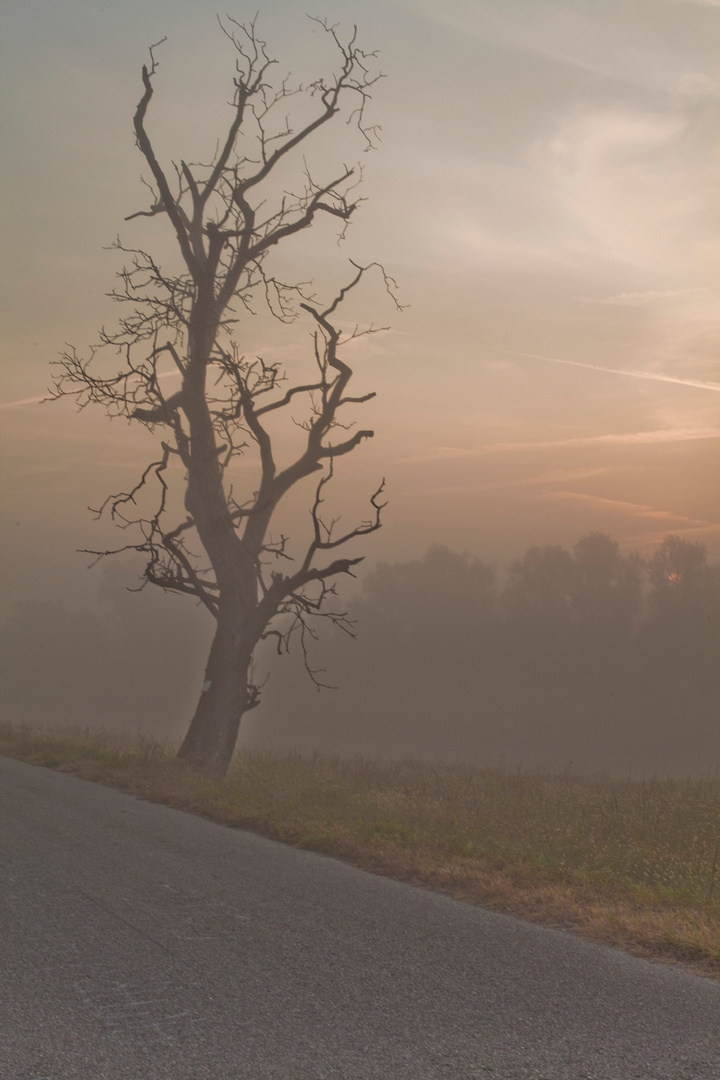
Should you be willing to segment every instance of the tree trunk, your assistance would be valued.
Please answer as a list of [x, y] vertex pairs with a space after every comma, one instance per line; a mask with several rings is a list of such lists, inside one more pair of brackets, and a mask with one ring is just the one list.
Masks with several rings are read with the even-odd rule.
[[243, 641], [242, 633], [238, 632], [237, 623], [219, 623], [211, 648], [201, 695], [188, 731], [178, 752], [178, 758], [218, 778], [225, 777], [234, 752], [241, 719], [249, 704], [248, 685], [248, 674], [252, 651]]

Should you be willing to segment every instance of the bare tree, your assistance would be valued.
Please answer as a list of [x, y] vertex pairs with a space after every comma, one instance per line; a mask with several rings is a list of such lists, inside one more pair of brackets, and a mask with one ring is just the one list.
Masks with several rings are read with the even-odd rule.
[[[225, 775], [234, 750], [242, 715], [259, 703], [260, 691], [253, 678], [253, 654], [260, 641], [271, 636], [282, 653], [293, 635], [314, 634], [312, 618], [323, 615], [351, 632], [345, 613], [333, 610], [334, 578], [349, 573], [362, 559], [342, 556], [336, 549], [381, 527], [383, 481], [372, 496], [369, 519], [341, 534], [323, 516], [324, 495], [336, 461], [374, 434], [339, 419], [345, 405], [366, 403], [374, 394], [351, 395], [349, 388], [353, 372], [341, 353], [343, 344], [376, 328], [341, 333], [336, 321], [341, 303], [373, 268], [396, 303], [393, 281], [379, 264], [352, 264], [346, 282], [324, 306], [311, 296], [308, 283], [291, 284], [276, 276], [268, 259], [274, 249], [324, 215], [339, 219], [342, 238], [359, 201], [353, 195], [361, 170], [344, 166], [328, 182], [316, 182], [303, 162], [300, 193], [285, 191], [280, 168], [326, 125], [343, 116], [357, 127], [367, 149], [374, 145], [377, 130], [366, 123], [365, 109], [378, 75], [371, 71], [374, 55], [358, 48], [355, 31], [347, 41], [329, 24], [320, 22], [339, 58], [335, 74], [304, 86], [269, 81], [273, 64], [254, 26], [229, 19], [220, 25], [235, 50], [234, 92], [230, 125], [211, 162], [161, 164], [146, 129], [146, 116], [154, 91], [158, 42], [142, 72], [143, 92], [134, 116], [135, 139], [150, 171], [151, 207], [126, 218], [166, 216], [181, 256], [179, 273], [167, 272], [148, 251], [116, 245], [127, 259], [112, 297], [130, 308], [113, 332], [102, 329], [98, 346], [84, 359], [73, 348], [61, 355], [53, 396], [73, 395], [81, 408], [92, 402], [161, 434], [157, 455], [130, 490], [109, 496], [100, 510], [137, 537], [114, 551], [94, 552], [98, 557], [132, 549], [146, 556], [145, 582], [200, 600], [216, 622], [202, 693], [178, 756], [212, 775]], [[308, 319], [313, 330], [315, 377], [289, 385], [281, 364], [245, 356], [237, 342], [239, 314], [249, 316], [258, 297], [278, 320]], [[273, 541], [270, 525], [283, 496], [310, 474], [320, 474], [311, 508], [312, 533], [303, 556], [292, 561], [286, 536]], [[303, 445], [295, 459], [280, 469], [268, 419], [279, 414], [301, 425]], [[240, 498], [233, 485], [232, 462], [254, 451], [258, 472]], [[280, 115], [292, 96], [304, 94], [311, 113], [295, 131]], [[119, 355], [121, 366], [115, 373], [98, 372], [98, 355], [107, 348]], [[174, 365], [181, 389], [169, 395], [162, 390], [166, 363]], [[170, 480], [182, 473], [184, 507], [177, 514]], [[305, 418], [299, 421], [290, 413], [305, 401]], [[140, 510], [154, 489], [150, 509]]]

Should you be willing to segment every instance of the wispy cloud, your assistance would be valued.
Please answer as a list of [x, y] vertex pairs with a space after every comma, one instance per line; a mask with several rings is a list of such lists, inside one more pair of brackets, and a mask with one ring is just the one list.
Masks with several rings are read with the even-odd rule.
[[[677, 61], [672, 53], [642, 38], [624, 21], [592, 18], [576, 4], [523, 4], [484, 2], [480, 0], [454, 0], [450, 3], [439, 4], [434, 0], [395, 0], [396, 4], [413, 12], [416, 16], [513, 51], [533, 55], [610, 79], [654, 89], [665, 88], [676, 74]], [[716, 6], [714, 0], [705, 0], [711, 6]]]
[[26, 398], [8, 402], [0, 402], [0, 409], [4, 409], [15, 408], [28, 405], [40, 403], [44, 401], [49, 400], [47, 395]]
[[659, 522], [663, 522], [681, 524], [693, 527], [720, 527], [720, 523], [710, 522], [704, 519], [692, 518], [669, 510], [656, 508], [648, 504], [637, 503], [589, 494], [565, 490], [543, 492], [539, 497], [545, 499], [551, 499], [561, 501], [574, 501], [606, 511], [613, 511]]
[[647, 522], [650, 527], [631, 535], [624, 537], [623, 546], [630, 551], [645, 548], [652, 549], [670, 533], [687, 538], [711, 538], [720, 534], [720, 522], [693, 518], [667, 510], [655, 508], [649, 505], [616, 500], [566, 491], [544, 492], [542, 498], [577, 502], [587, 508], [595, 508], [606, 514], [615, 514], [636, 519], [640, 522]]
[[[14, 408], [46, 402], [54, 400], [49, 393], [40, 396], [30, 397], [8, 402], [0, 402], [0, 409], [7, 409]], [[180, 377], [180, 372], [174, 369], [158, 373], [157, 378], [159, 380], [176, 379]]]
[[702, 71], [690, 70], [683, 73], [677, 80], [674, 88], [677, 94], [688, 99], [698, 99], [716, 97], [720, 88], [720, 84], [717, 79]]
[[[624, 537], [621, 545], [627, 550], [633, 551], [643, 549], [654, 549], [668, 534], [668, 528], [647, 530]], [[688, 539], [691, 538], [696, 539], [706, 537], [710, 539], [720, 534], [720, 523], [704, 523], [696, 526], [691, 525], [687, 526], [680, 524], [672, 526], [672, 534]]]
[[606, 465], [601, 467], [561, 469], [553, 469], [534, 476], [526, 477], [506, 482], [499, 481], [486, 486], [488, 487], [518, 487], [566, 483], [573, 480], [585, 479], [605, 474], [611, 470]]
[[531, 451], [540, 449], [573, 448], [600, 446], [621, 446], [658, 444], [720, 438], [720, 428], [705, 427], [660, 429], [640, 432], [608, 433], [559, 439], [516, 442], [500, 442], [473, 447], [438, 446], [398, 459], [407, 463], [422, 463], [438, 460], [451, 460], [480, 457], [492, 454], [517, 451]]
[[563, 116], [552, 136], [537, 141], [534, 155], [538, 176], [552, 189], [574, 227], [574, 243], [579, 253], [616, 261], [628, 269], [641, 267], [645, 281], [657, 281], [660, 269], [665, 280], [696, 284], [699, 273], [705, 276], [715, 258], [715, 230], [711, 222], [718, 209], [714, 165], [700, 148], [708, 140], [697, 117], [689, 105], [650, 109], [614, 104], [596, 107], [580, 104]]
[[563, 490], [542, 492], [539, 497], [543, 499], [578, 503], [587, 509], [596, 509], [605, 514], [614, 514], [635, 519], [654, 525], [650, 531], [644, 530], [636, 535], [625, 538], [624, 546], [630, 549], [655, 546], [669, 533], [684, 536], [710, 536], [720, 534], [720, 522], [686, 516], [667, 509], [659, 509], [647, 504], [619, 500], [577, 492]]
[[582, 297], [582, 302], [591, 305], [603, 305], [629, 307], [638, 307], [688, 296], [693, 296], [703, 292], [701, 288], [689, 288], [685, 289], [650, 290], [620, 293], [602, 297]]
[[681, 3], [690, 4], [698, 6], [717, 8], [720, 9], [720, 0], [673, 0], [677, 3]]
[[411, 497], [442, 496], [508, 490], [570, 482], [606, 474], [612, 470], [606, 466], [591, 468], [558, 469], [550, 470], [538, 475], [507, 480], [501, 480], [478, 484], [460, 485], [445, 485], [427, 488], [407, 490], [403, 493]]
[[635, 369], [613, 369], [605, 366], [570, 360], [533, 353], [507, 349], [497, 350], [510, 355], [540, 360], [547, 362], [575, 367], [632, 378], [687, 386], [716, 392], [720, 392], [720, 383], [709, 381], [690, 379], [665, 373], [646, 371]]

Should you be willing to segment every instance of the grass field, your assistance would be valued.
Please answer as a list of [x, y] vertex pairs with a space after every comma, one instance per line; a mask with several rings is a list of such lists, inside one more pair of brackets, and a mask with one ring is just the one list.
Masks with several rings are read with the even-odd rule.
[[682, 963], [700, 973], [720, 977], [720, 779], [717, 775], [688, 779], [622, 779], [532, 770], [452, 766], [416, 761], [394, 762], [315, 755], [239, 752], [225, 781], [213, 782], [174, 761], [173, 748], [148, 739], [77, 731], [44, 731], [0, 725], [0, 754], [93, 780], [230, 825], [246, 828], [296, 846], [327, 853], [367, 869], [442, 891], [461, 899], [572, 931], [594, 940], [614, 944], [637, 955]]

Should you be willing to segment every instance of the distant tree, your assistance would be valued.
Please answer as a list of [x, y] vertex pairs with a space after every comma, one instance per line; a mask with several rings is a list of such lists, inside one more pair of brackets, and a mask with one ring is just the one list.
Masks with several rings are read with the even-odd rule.
[[[338, 574], [350, 574], [361, 558], [329, 554], [380, 527], [382, 482], [372, 496], [368, 520], [341, 533], [322, 514], [335, 462], [373, 435], [372, 430], [350, 430], [344, 407], [368, 401], [375, 394], [351, 392], [352, 372], [341, 346], [374, 328], [341, 334], [337, 319], [342, 303], [374, 266], [391, 296], [393, 283], [379, 264], [353, 265], [346, 281], [325, 304], [313, 299], [309, 284], [288, 282], [269, 260], [276, 248], [323, 218], [338, 219], [342, 237], [360, 202], [354, 194], [360, 172], [346, 165], [321, 182], [301, 163], [297, 181], [289, 181], [285, 167], [320, 130], [343, 116], [355, 125], [366, 150], [374, 144], [375, 131], [364, 116], [376, 75], [371, 71], [373, 56], [318, 19], [338, 57], [337, 72], [303, 87], [271, 78], [273, 63], [254, 27], [228, 19], [221, 25], [236, 54], [231, 119], [210, 163], [161, 162], [145, 126], [158, 66], [155, 45], [142, 72], [143, 91], [134, 116], [135, 139], [149, 170], [150, 206], [126, 218], [163, 217], [178, 248], [179, 270], [165, 269], [150, 251], [116, 245], [128, 260], [112, 298], [129, 309], [114, 331], [102, 330], [99, 345], [86, 359], [70, 349], [61, 360], [54, 394], [74, 396], [82, 408], [90, 402], [159, 434], [157, 454], [131, 489], [110, 496], [100, 510], [136, 535], [116, 551], [134, 550], [146, 556], [145, 582], [199, 601], [217, 623], [201, 695], [178, 756], [211, 774], [224, 775], [232, 758], [242, 714], [258, 704], [260, 693], [251, 673], [257, 643], [271, 636], [282, 653], [296, 630], [303, 641], [314, 616], [323, 614], [349, 630], [344, 614], [328, 606]], [[281, 363], [244, 355], [237, 327], [259, 303], [284, 323], [304, 314], [313, 330], [315, 375], [286, 384]], [[312, 475], [319, 475], [310, 509], [311, 537], [303, 555], [285, 572], [291, 552], [286, 537], [270, 533], [278, 506], [290, 490]], [[285, 468], [278, 465], [275, 435], [282, 416], [305, 432], [303, 448]], [[231, 470], [238, 457], [254, 453], [255, 477]], [[303, 93], [302, 121], [292, 129], [285, 110]], [[104, 347], [121, 362], [103, 368]], [[171, 372], [180, 382], [177, 392], [166, 392]]]
[[[394, 564], [380, 563], [363, 581], [361, 597], [352, 607], [363, 628], [363, 654], [375, 654], [374, 662], [387, 671], [384, 680], [394, 681], [393, 666], [409, 673], [418, 687], [425, 687], [425, 693], [447, 694], [448, 685], [459, 678], [465, 680], [464, 670], [471, 664], [475, 667], [489, 659], [485, 639], [496, 610], [495, 571], [493, 567], [465, 553], [456, 552], [436, 544], [420, 559]], [[417, 670], [419, 657], [422, 671]]]
[[572, 556], [566, 549], [556, 545], [532, 546], [522, 558], [512, 563], [508, 570], [504, 601], [508, 614], [532, 623], [539, 619], [544, 622], [550, 620], [569, 621], [572, 614], [575, 568]]
[[647, 561], [647, 571], [650, 589], [647, 598], [647, 633], [658, 641], [662, 638], [673, 652], [680, 650], [697, 654], [718, 648], [720, 625], [720, 567], [708, 562], [706, 549], [702, 544], [671, 535], [666, 537]]
[[636, 626], [640, 616], [642, 601], [642, 559], [637, 555], [623, 556], [617, 541], [602, 532], [591, 532], [580, 538], [573, 547], [574, 571], [572, 591], [572, 606], [579, 623], [596, 633], [611, 634], [618, 644], [626, 640]]
[[583, 627], [596, 633], [603, 628], [614, 633], [631, 631], [639, 616], [642, 598], [642, 561], [638, 555], [622, 556], [618, 542], [601, 532], [591, 532], [580, 538], [570, 552], [559, 546], [532, 547], [509, 568], [504, 598], [505, 609], [510, 617], [526, 621], [530, 625], [537, 623]]
[[448, 612], [455, 621], [461, 614], [486, 615], [494, 610], [495, 599], [494, 590], [496, 575], [492, 566], [465, 553], [455, 552], [442, 545], [431, 546], [422, 559], [393, 564], [379, 563], [363, 582], [362, 599], [377, 613], [411, 620], [413, 612], [434, 612], [441, 620]]
[[714, 768], [720, 754], [720, 681], [718, 677], [718, 657], [720, 653], [720, 567], [708, 562], [706, 549], [702, 544], [676, 536], [667, 536], [648, 559], [646, 565], [648, 589], [645, 600], [645, 616], [638, 635], [635, 650], [639, 711], [646, 714], [648, 738], [674, 770], [701, 765], [705, 768]]
[[720, 580], [719, 567], [708, 563], [704, 545], [671, 535], [664, 539], [647, 562], [648, 575], [651, 588], [649, 603], [651, 612], [658, 613], [667, 610], [679, 615], [683, 609], [695, 612], [699, 603], [710, 611], [716, 611], [715, 599]]

